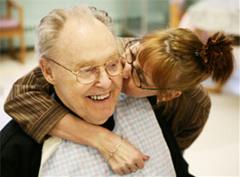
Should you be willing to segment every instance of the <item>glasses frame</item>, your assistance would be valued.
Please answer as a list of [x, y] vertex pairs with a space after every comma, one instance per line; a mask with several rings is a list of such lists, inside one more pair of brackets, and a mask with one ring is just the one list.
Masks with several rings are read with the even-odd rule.
[[[130, 53], [131, 59], [131, 61], [126, 60], [129, 65], [130, 63], [131, 67], [131, 75], [133, 79], [134, 83], [136, 86], [137, 87], [144, 90], [155, 90], [164, 91], [171, 90], [168, 88], [162, 88], [151, 86], [149, 84], [149, 87], [145, 87], [144, 88], [143, 83], [147, 85], [147, 83], [144, 75], [144, 71], [141, 69], [135, 66], [134, 67], [134, 63], [136, 60], [136, 55], [132, 53], [131, 48], [130, 50], [130, 46], [134, 44], [135, 43], [140, 41], [140, 39], [135, 39], [128, 41], [125, 46], [124, 51], [126, 51], [128, 47]], [[135, 71], [136, 73], [136, 77], [137, 75], [139, 82], [139, 86], [137, 83], [136, 79], [133, 74]]]
[[[72, 70], [57, 62], [53, 59], [45, 56], [42, 57], [44, 58], [51, 61], [52, 62], [56, 64], [61, 67], [70, 72], [74, 75], [75, 75], [76, 79], [76, 81], [82, 84], [86, 84], [90, 84], [96, 81], [97, 80], [97, 76], [96, 79], [90, 82], [85, 83], [81, 83], [83, 82], [79, 81], [78, 76], [80, 75], [78, 71], [76, 72]], [[109, 73], [106, 68], [105, 66], [105, 70], [108, 75], [109, 76], [113, 77], [121, 74], [123, 72], [118, 73], [120, 74], [113, 75], [109, 74]], [[97, 67], [102, 66], [100, 65], [96, 66], [94, 67]], [[106, 64], [105, 62], [104, 67]]]

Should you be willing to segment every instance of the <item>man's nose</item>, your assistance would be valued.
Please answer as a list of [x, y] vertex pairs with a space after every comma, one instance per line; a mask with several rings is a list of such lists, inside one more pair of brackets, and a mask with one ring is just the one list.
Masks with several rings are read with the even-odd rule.
[[100, 67], [102, 68], [99, 68], [99, 74], [98, 79], [96, 85], [96, 86], [108, 89], [108, 87], [109, 89], [112, 83], [112, 81], [110, 77], [106, 71], [104, 67]]

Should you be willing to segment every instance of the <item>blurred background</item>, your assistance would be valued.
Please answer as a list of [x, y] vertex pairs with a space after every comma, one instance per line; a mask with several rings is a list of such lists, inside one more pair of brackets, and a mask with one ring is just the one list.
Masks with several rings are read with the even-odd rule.
[[240, 31], [239, 27], [240, 17], [240, 9], [239, 0], [87, 0], [4, 0], [0, 0], [0, 129], [11, 119], [3, 112], [3, 105], [6, 98], [12, 85], [16, 79], [25, 74], [38, 65], [38, 61], [34, 55], [35, 29], [41, 18], [54, 8], [62, 8], [83, 3], [107, 11], [113, 20], [115, 33], [119, 36], [132, 36], [139, 37], [156, 29], [163, 29], [171, 27], [185, 27], [190, 28], [196, 32], [202, 40], [206, 40], [207, 36], [217, 31], [222, 31], [234, 38], [234, 47], [233, 52], [235, 59], [235, 67], [233, 75], [225, 85], [215, 84], [209, 79], [202, 84], [209, 90], [212, 103], [212, 107], [209, 119], [201, 135], [188, 150], [184, 151], [184, 155], [189, 164], [191, 172], [197, 176], [240, 176], [239, 165], [239, 144], [240, 140], [239, 135], [239, 121], [240, 117], [239, 112], [240, 105], [239, 101], [240, 95], [240, 50], [239, 43]]

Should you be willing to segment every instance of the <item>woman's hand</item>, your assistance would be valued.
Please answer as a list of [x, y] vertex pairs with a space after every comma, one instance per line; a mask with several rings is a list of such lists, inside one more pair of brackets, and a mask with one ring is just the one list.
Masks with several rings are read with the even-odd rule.
[[135, 172], [139, 169], [143, 169], [145, 161], [149, 159], [149, 156], [148, 156], [144, 154], [126, 140], [115, 134], [110, 131], [106, 130], [103, 131], [105, 131], [102, 135], [98, 141], [97, 149], [99, 150], [99, 151], [103, 156], [113, 171], [114, 172], [120, 175], [122, 175], [130, 173]]
[[78, 118], [71, 114], [67, 114], [56, 124], [51, 131], [50, 135], [59, 137], [79, 144], [83, 144], [97, 149], [105, 159], [114, 172], [121, 175], [133, 172], [144, 167], [144, 162], [150, 158], [145, 155], [139, 150], [132, 145], [126, 140], [122, 139], [121, 137], [106, 129], [102, 127], [90, 124]]

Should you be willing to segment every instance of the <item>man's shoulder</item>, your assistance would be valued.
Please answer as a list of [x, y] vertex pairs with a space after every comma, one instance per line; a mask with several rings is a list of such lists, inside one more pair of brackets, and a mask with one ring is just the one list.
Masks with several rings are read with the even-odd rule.
[[22, 177], [34, 177], [38, 175], [38, 172], [41, 158], [41, 154], [42, 144], [39, 144], [36, 142], [21, 129], [17, 123], [12, 120], [1, 130], [0, 135], [0, 143], [1, 141], [0, 148], [1, 174], [0, 176], [5, 177], [11, 177], [15, 176]]
[[21, 127], [14, 121], [12, 120], [1, 130], [0, 135], [0, 143], [1, 151], [9, 150], [10, 145], [11, 146], [15, 146], [18, 148], [29, 148], [27, 149], [34, 148], [38, 148], [42, 146], [43, 145], [39, 144], [35, 141], [22, 130]]

